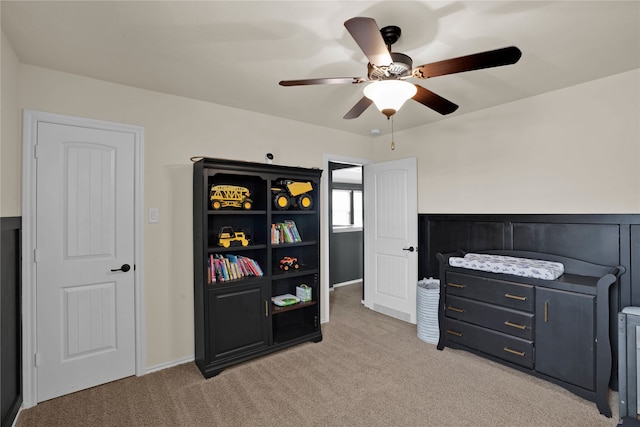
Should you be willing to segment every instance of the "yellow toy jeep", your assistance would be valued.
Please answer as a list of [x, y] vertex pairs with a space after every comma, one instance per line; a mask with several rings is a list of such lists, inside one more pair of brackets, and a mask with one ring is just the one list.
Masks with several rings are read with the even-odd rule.
[[235, 230], [235, 232], [231, 226], [225, 226], [220, 229], [218, 236], [218, 244], [223, 247], [227, 248], [231, 246], [249, 246], [249, 241], [242, 230]]

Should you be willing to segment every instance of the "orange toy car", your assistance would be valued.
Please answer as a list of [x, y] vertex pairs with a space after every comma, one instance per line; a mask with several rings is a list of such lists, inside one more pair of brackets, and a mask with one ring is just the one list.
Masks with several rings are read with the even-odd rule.
[[298, 259], [294, 257], [286, 256], [281, 259], [279, 264], [280, 268], [286, 271], [288, 271], [290, 268], [297, 269], [299, 268]]

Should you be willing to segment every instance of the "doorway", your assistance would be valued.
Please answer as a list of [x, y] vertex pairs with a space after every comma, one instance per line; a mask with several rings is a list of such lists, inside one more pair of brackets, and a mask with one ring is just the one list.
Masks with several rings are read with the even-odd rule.
[[329, 253], [329, 287], [342, 286], [362, 281], [364, 261], [363, 256], [364, 245], [363, 238], [363, 174], [362, 165], [339, 162], [329, 162]]
[[[350, 183], [358, 186], [356, 191], [361, 191], [364, 195], [364, 189], [362, 179], [362, 174], [355, 169], [343, 172], [339, 171], [354, 168], [362, 169], [365, 165], [373, 163], [372, 160], [335, 155], [325, 154], [323, 163], [322, 186], [323, 190], [322, 201], [323, 210], [322, 219], [322, 236], [324, 244], [322, 246], [323, 270], [321, 274], [322, 280], [322, 288], [321, 317], [323, 322], [328, 322], [330, 317], [330, 310], [329, 293], [335, 284], [353, 283], [348, 281], [344, 282], [346, 276], [337, 276], [331, 273], [332, 267], [331, 242], [333, 231], [332, 193], [332, 174], [337, 171], [339, 181], [357, 181]], [[363, 273], [356, 273], [357, 277], [354, 283], [363, 279]], [[364, 260], [363, 257], [356, 268], [364, 269]], [[344, 210], [343, 217], [351, 216]], [[364, 232], [364, 228], [360, 226], [359, 231]], [[351, 175], [350, 179], [342, 175]], [[358, 208], [358, 210], [364, 214], [363, 209]], [[364, 250], [363, 244], [359, 250]], [[361, 196], [355, 195], [356, 200]], [[348, 259], [351, 255], [342, 258]], [[360, 175], [357, 179], [352, 177]], [[342, 197], [346, 197], [344, 192]]]
[[41, 401], [127, 376], [144, 374], [144, 342], [142, 286], [143, 259], [142, 238], [142, 179], [143, 127], [25, 110], [23, 114], [23, 347], [24, 406], [29, 408]]

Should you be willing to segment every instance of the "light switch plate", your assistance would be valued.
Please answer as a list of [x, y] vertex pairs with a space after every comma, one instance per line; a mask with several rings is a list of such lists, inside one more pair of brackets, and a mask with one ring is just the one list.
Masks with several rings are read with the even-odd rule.
[[158, 223], [159, 221], [159, 209], [155, 208], [150, 208], [148, 214], [148, 222], [151, 223]]

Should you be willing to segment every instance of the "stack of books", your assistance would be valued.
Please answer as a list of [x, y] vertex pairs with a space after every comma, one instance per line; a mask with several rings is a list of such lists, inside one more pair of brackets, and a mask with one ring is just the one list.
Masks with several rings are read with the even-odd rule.
[[271, 225], [271, 243], [273, 244], [290, 243], [301, 242], [302, 240], [301, 236], [294, 221], [292, 220], [286, 220], [281, 223], [275, 223]]
[[250, 277], [259, 277], [265, 275], [257, 262], [250, 258], [242, 256], [229, 254], [224, 255], [218, 254], [210, 254], [208, 262], [208, 283], [212, 284], [222, 282]]

